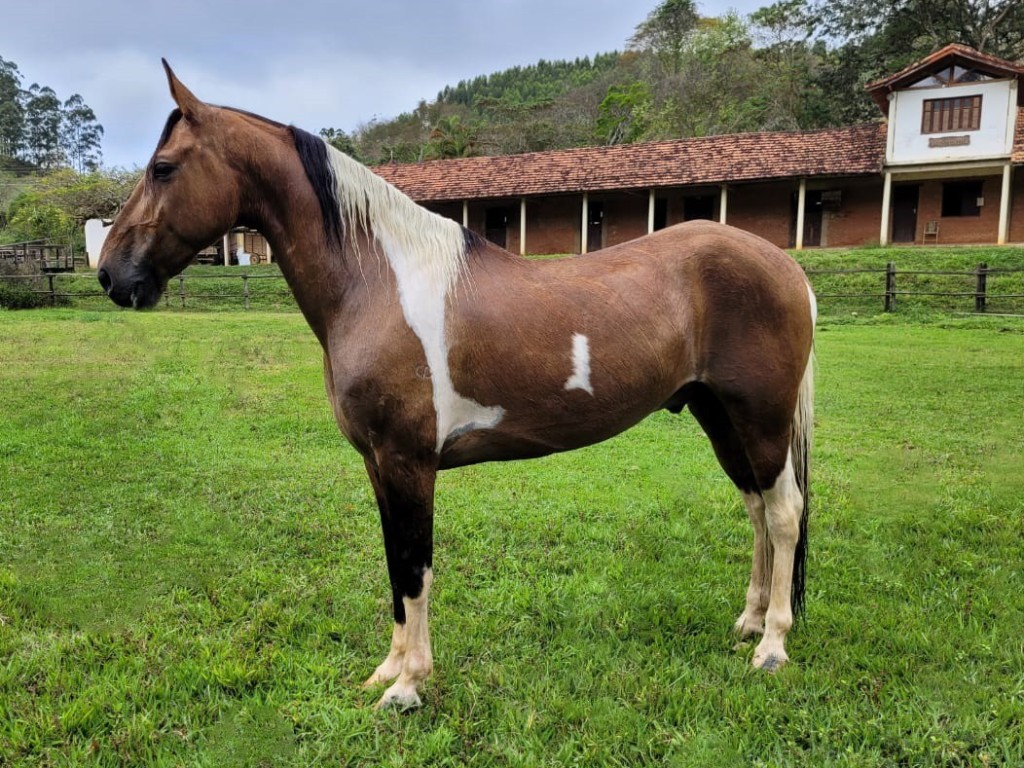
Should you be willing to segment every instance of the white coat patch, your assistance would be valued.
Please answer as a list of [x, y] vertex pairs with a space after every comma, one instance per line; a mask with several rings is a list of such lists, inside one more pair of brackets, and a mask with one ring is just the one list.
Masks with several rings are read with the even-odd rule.
[[329, 146], [328, 153], [337, 181], [343, 216], [350, 226], [358, 222], [372, 234], [382, 247], [396, 280], [401, 306], [406, 322], [421, 342], [430, 374], [436, 419], [436, 451], [440, 453], [446, 440], [452, 435], [495, 426], [504, 417], [504, 409], [498, 406], [487, 407], [456, 392], [450, 373], [445, 318], [448, 297], [458, 281], [464, 264], [464, 238], [461, 226], [420, 207], [364, 167]]
[[580, 389], [593, 396], [594, 392], [590, 380], [590, 362], [589, 341], [587, 336], [578, 333], [573, 335], [573, 373], [565, 383], [564, 387], [567, 391], [575, 389]]

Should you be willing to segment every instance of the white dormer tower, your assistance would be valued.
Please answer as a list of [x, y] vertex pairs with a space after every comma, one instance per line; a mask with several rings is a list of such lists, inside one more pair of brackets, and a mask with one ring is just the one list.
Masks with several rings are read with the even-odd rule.
[[[998, 205], [997, 243], [1007, 242], [1012, 184], [1012, 157], [1016, 124], [1024, 98], [1024, 67], [953, 43], [892, 76], [868, 85], [867, 89], [888, 119], [884, 173], [885, 183], [880, 241], [918, 241], [932, 235], [939, 242], [941, 227], [954, 229], [969, 217], [980, 217], [985, 206]], [[917, 183], [942, 180], [941, 202], [929, 209], [929, 221], [918, 222]], [[996, 188], [1001, 194], [993, 200]]]

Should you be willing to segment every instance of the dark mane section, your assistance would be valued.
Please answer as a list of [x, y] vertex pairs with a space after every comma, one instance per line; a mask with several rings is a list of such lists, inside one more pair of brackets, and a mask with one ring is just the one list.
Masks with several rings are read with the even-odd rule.
[[301, 163], [317, 197], [322, 215], [325, 234], [329, 245], [340, 248], [343, 238], [343, 229], [335, 177], [327, 153], [327, 146], [323, 140], [295, 126], [289, 126]]
[[176, 108], [170, 114], [161, 133], [157, 146], [157, 151], [167, 143], [174, 128], [183, 116], [181, 110]]

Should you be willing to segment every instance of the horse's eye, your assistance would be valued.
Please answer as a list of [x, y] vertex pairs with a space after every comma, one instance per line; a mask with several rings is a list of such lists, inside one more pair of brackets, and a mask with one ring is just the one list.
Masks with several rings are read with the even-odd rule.
[[173, 164], [165, 162], [157, 162], [153, 168], [153, 172], [154, 178], [160, 181], [165, 181], [170, 178], [176, 169]]

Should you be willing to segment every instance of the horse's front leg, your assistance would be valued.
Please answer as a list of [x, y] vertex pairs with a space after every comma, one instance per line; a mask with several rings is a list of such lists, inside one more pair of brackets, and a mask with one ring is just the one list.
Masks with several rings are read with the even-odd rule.
[[378, 703], [378, 707], [396, 706], [405, 709], [421, 705], [418, 689], [423, 680], [432, 672], [433, 664], [428, 624], [428, 599], [432, 579], [432, 544], [433, 500], [436, 469], [400, 456], [378, 452], [374, 461], [367, 460], [366, 465], [379, 507], [393, 601], [394, 626], [389, 654], [363, 685], [370, 686], [394, 680]]

